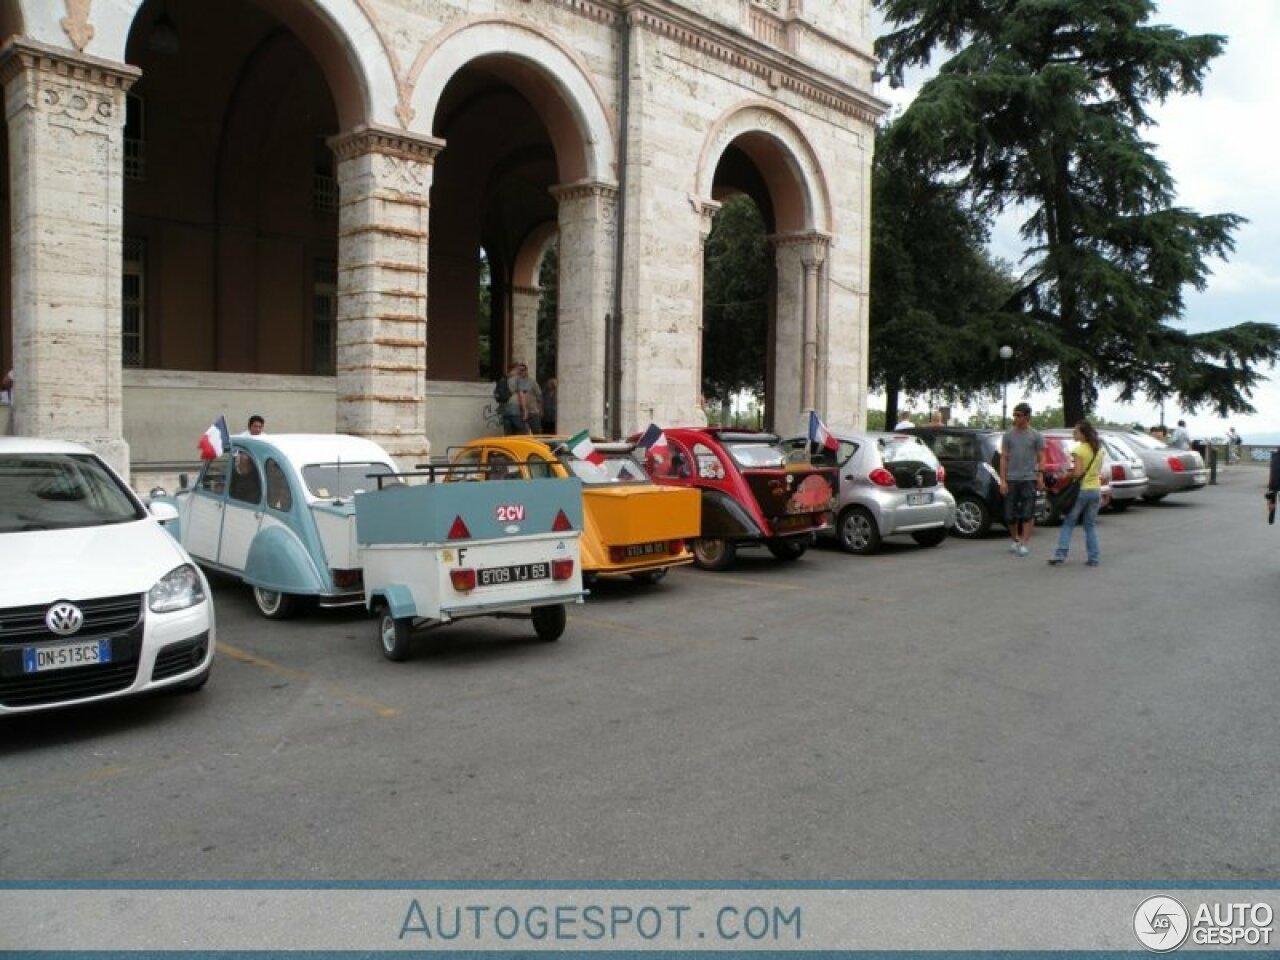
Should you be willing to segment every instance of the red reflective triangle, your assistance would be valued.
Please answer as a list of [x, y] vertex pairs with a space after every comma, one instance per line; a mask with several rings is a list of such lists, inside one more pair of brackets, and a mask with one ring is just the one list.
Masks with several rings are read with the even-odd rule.
[[572, 531], [573, 527], [563, 510], [559, 510], [553, 522], [552, 531], [555, 532]]
[[449, 530], [447, 538], [451, 540], [458, 539], [469, 539], [472, 535], [459, 514], [455, 519]]

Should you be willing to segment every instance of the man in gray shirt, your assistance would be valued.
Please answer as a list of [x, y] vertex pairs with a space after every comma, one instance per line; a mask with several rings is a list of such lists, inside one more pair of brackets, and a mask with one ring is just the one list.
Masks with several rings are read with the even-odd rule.
[[1009, 552], [1021, 557], [1029, 556], [1029, 543], [1034, 527], [1034, 513], [1038, 490], [1044, 489], [1044, 457], [1045, 443], [1043, 437], [1030, 427], [1031, 407], [1023, 401], [1013, 408], [1014, 426], [1003, 435], [1000, 460], [1000, 490], [1004, 500], [1006, 523], [1012, 539]]

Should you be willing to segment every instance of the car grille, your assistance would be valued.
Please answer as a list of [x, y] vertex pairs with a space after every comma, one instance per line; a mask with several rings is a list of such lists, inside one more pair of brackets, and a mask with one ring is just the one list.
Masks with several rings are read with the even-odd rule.
[[[122, 690], [132, 685], [136, 677], [143, 630], [143, 595], [130, 595], [75, 602], [85, 616], [85, 625], [72, 638], [59, 636], [49, 631], [43, 621], [50, 604], [0, 610], [0, 704], [9, 707], [33, 706], [82, 699]], [[30, 674], [23, 673], [23, 646], [53, 641], [88, 640], [104, 636], [111, 636], [112, 659], [109, 664], [69, 668]]]
[[[80, 601], [73, 601], [84, 615], [84, 623], [75, 639], [89, 639], [104, 634], [115, 634], [130, 630], [140, 622], [144, 596], [139, 594], [128, 595]], [[45, 616], [52, 603], [0, 610], [0, 649], [18, 644], [70, 639], [53, 633], [45, 626]]]
[[152, 680], [162, 680], [188, 671], [199, 665], [205, 658], [208, 648], [208, 631], [193, 638], [166, 646], [158, 653], [152, 675]]

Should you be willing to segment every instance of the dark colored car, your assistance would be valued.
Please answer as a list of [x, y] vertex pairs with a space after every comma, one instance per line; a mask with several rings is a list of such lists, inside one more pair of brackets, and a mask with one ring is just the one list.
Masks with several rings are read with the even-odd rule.
[[835, 469], [788, 462], [777, 434], [712, 428], [668, 428], [664, 432], [669, 447], [665, 453], [650, 451], [645, 467], [655, 482], [666, 485], [695, 487], [702, 491], [701, 535], [691, 543], [696, 564], [704, 569], [721, 570], [731, 566], [740, 547], [764, 545], [777, 559], [795, 560], [805, 552], [816, 533], [831, 526], [837, 488]]
[[[956, 500], [955, 522], [949, 533], [962, 538], [980, 538], [987, 535], [993, 522], [1004, 523], [1004, 499], [999, 490], [1000, 431], [965, 427], [926, 426], [894, 431], [919, 437], [928, 445], [945, 469], [944, 485]], [[1037, 515], [1044, 510], [1044, 497], [1038, 494]]]

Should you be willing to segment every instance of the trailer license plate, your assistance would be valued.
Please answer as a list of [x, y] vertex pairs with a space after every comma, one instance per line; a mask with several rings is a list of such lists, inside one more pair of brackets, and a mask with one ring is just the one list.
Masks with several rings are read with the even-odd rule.
[[933, 493], [912, 493], [907, 495], [907, 499], [908, 505], [922, 505], [931, 503], [933, 500]]
[[487, 568], [479, 568], [478, 575], [479, 586], [489, 586], [538, 580], [550, 579], [550, 565], [547, 561], [501, 567]]
[[23, 673], [33, 673], [109, 663], [111, 659], [111, 647], [109, 639], [96, 640], [39, 647], [23, 647]]

